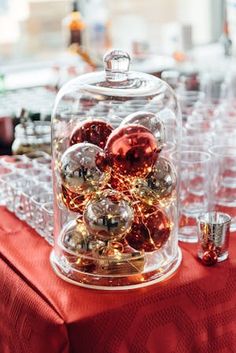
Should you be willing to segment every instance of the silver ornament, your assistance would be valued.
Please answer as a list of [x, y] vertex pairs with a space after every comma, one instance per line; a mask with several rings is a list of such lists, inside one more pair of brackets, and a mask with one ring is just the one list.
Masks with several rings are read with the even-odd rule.
[[94, 235], [96, 238], [107, 241], [108, 240], [114, 240], [121, 239], [130, 228], [132, 224], [133, 218], [133, 210], [125, 196], [119, 192], [112, 190], [106, 190], [102, 192], [97, 194], [87, 205], [84, 212], [84, 221], [88, 230], [90, 234]]
[[80, 194], [87, 194], [98, 190], [98, 188], [103, 188], [109, 180], [110, 176], [110, 168], [104, 165], [105, 157], [104, 151], [97, 146], [89, 143], [78, 143], [68, 148], [63, 155], [61, 160], [60, 173], [62, 183], [69, 191]]
[[143, 179], [139, 178], [135, 180], [133, 190], [132, 190], [135, 195], [149, 204], [154, 204], [160, 201], [164, 201], [171, 196], [176, 188], [177, 178], [175, 168], [171, 162], [167, 159], [163, 157], [159, 157], [153, 168], [151, 173], [147, 177]]

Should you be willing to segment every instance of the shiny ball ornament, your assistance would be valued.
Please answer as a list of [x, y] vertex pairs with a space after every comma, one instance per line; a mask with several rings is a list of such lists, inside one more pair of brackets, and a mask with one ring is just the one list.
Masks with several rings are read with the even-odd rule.
[[160, 249], [167, 241], [170, 235], [171, 227], [169, 219], [165, 213], [160, 209], [158, 209], [153, 213], [151, 214], [147, 217], [144, 216], [144, 223], [148, 230], [155, 247], [155, 249]]
[[165, 200], [171, 196], [176, 188], [177, 181], [177, 177], [175, 169], [172, 163], [167, 159], [163, 157], [159, 157], [152, 170], [145, 179], [137, 178], [134, 183], [133, 191], [135, 195], [149, 204], [153, 204], [157, 203], [161, 200]]
[[66, 250], [73, 253], [78, 254], [82, 254], [86, 253], [91, 252], [91, 249], [89, 249], [89, 243], [90, 239], [89, 234], [81, 218], [77, 220], [74, 220], [70, 222], [63, 228], [61, 233], [59, 237], [59, 245], [60, 245]]
[[171, 226], [170, 221], [167, 215], [159, 207], [149, 206], [146, 204], [141, 204], [137, 210], [138, 217], [140, 218], [136, 218], [132, 226], [131, 230], [126, 236], [127, 241], [130, 246], [137, 250], [143, 250], [146, 252], [151, 252], [160, 249], [167, 241], [170, 235], [171, 230]]
[[130, 228], [133, 220], [133, 210], [128, 201], [123, 194], [113, 190], [107, 190], [98, 193], [93, 199], [91, 199], [88, 203], [85, 209], [84, 214], [84, 221], [89, 232], [97, 238], [104, 241], [111, 240], [118, 240], [123, 238], [126, 233]]
[[157, 114], [150, 112], [143, 111], [139, 111], [134, 113], [130, 114], [122, 121], [121, 126], [128, 125], [134, 125], [132, 124], [144, 126], [146, 128], [153, 134], [157, 141], [157, 143], [159, 150], [161, 150], [165, 142], [165, 130], [163, 122], [160, 119]]
[[204, 238], [203, 241], [201, 243], [201, 247], [204, 252], [209, 251], [216, 251], [216, 246], [215, 248], [214, 242], [208, 239], [205, 240]]
[[71, 211], [79, 213], [83, 213], [88, 196], [86, 200], [85, 196], [80, 194], [74, 193], [70, 191], [64, 186], [62, 184], [61, 189], [61, 198], [65, 206]]
[[146, 226], [142, 223], [133, 223], [131, 230], [126, 236], [126, 239], [128, 243], [133, 249], [141, 251], [142, 250], [146, 252], [151, 252], [155, 250], [155, 246], [151, 238], [148, 230]]
[[214, 242], [209, 239], [205, 240], [204, 239], [201, 243], [201, 247], [204, 252], [211, 251], [209, 252], [213, 251], [216, 252], [217, 256], [220, 256], [222, 251], [222, 247], [220, 246], [215, 246]]
[[108, 138], [111, 133], [113, 129], [111, 125], [110, 125], [104, 121], [100, 120], [92, 120], [90, 121], [86, 121], [82, 123], [74, 129], [70, 138], [70, 145], [72, 145], [83, 142], [88, 142], [96, 145], [103, 149], [104, 148]]
[[96, 271], [96, 259], [93, 254], [96, 253], [98, 248], [106, 245], [102, 242], [94, 239], [89, 235], [85, 226], [81, 218], [68, 223], [66, 227], [64, 227], [59, 237], [58, 242], [59, 245], [62, 250], [64, 258], [69, 265], [81, 272], [92, 273]]
[[60, 173], [62, 183], [66, 189], [73, 193], [82, 194], [88, 195], [87, 194], [98, 190], [99, 188], [103, 188], [107, 183], [110, 177], [110, 168], [104, 163], [105, 159], [105, 155], [102, 149], [97, 146], [87, 143], [79, 143], [68, 148], [62, 156], [61, 162]]
[[121, 175], [125, 175], [133, 177], [143, 177], [151, 172], [152, 168], [158, 157], [158, 151], [159, 149], [155, 138], [151, 132], [145, 127], [136, 125], [125, 125], [127, 126], [122, 126], [114, 130], [109, 137], [105, 149], [106, 154], [109, 162], [115, 172]]
[[217, 252], [213, 250], [209, 250], [209, 251], [204, 252], [202, 259], [203, 264], [207, 266], [211, 266], [216, 264], [217, 262]]

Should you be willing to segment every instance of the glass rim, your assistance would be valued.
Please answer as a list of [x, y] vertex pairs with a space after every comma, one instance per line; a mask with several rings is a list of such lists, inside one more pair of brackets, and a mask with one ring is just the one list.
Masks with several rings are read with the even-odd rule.
[[[37, 201], [37, 198], [39, 198], [43, 196], [44, 195], [48, 195], [48, 196], [52, 195], [53, 197], [53, 192], [47, 191], [45, 188], [45, 191], [40, 193], [41, 194], [35, 194], [31, 196], [31, 199], [37, 203], [40, 204], [42, 204], [50, 202], [50, 201], [43, 202]], [[43, 186], [42, 187], [43, 189]]]
[[[49, 201], [42, 204], [42, 209], [43, 209], [51, 213], [52, 214], [53, 214], [54, 208], [54, 203], [53, 201]], [[49, 207], [46, 206], [50, 205], [51, 206], [50, 210]]]
[[[43, 186], [38, 184], [37, 182], [33, 181], [32, 181], [34, 184], [34, 191], [37, 187], [37, 190], [39, 187], [39, 191], [43, 194], [46, 190], [47, 191]], [[28, 197], [31, 198], [33, 198], [34, 194], [28, 193], [28, 189], [24, 189], [22, 192], [22, 194], [23, 194]], [[31, 186], [30, 188], [29, 188], [31, 192], [32, 190]], [[36, 200], [33, 201], [37, 202]]]
[[[208, 162], [211, 158], [211, 157], [210, 153], [203, 151], [199, 150], [195, 150], [187, 149], [186, 150], [182, 150], [178, 152], [174, 151], [171, 155], [173, 158], [173, 155], [179, 155], [179, 159], [180, 163], [189, 164], [195, 164], [199, 163]], [[196, 155], [194, 156], [200, 155], [206, 157], [203, 159], [197, 159], [193, 160], [189, 159], [187, 160], [183, 160], [180, 156], [184, 154], [187, 155], [187, 154]]]
[[[226, 213], [222, 212], [214, 211], [210, 211], [208, 212], [202, 213], [198, 216], [197, 217], [197, 222], [200, 224], [207, 224], [218, 225], [222, 225], [230, 223], [232, 219], [232, 217]], [[207, 217], [210, 218], [210, 216], [221, 216], [223, 220], [224, 221], [211, 221], [206, 219]], [[205, 220], [204, 218], [205, 216]]]
[[1, 156], [0, 158], [0, 162], [2, 162], [1, 164], [7, 165], [11, 165], [15, 164], [15, 165], [19, 163], [26, 162], [28, 162], [27, 157], [24, 155], [14, 155], [10, 156], [8, 155], [4, 155], [6, 156]]
[[[219, 145], [214, 145], [210, 147], [208, 149], [211, 154], [217, 156], [217, 155], [222, 156], [236, 157], [236, 145], [218, 144]], [[233, 153], [230, 153], [229, 149], [232, 150], [232, 149], [234, 150]], [[219, 149], [219, 152], [214, 151], [215, 149]], [[223, 152], [220, 152], [221, 151]]]
[[18, 174], [13, 172], [14, 173], [4, 174], [0, 176], [2, 180], [3, 177], [4, 181], [6, 179], [12, 178], [10, 180], [10, 182], [14, 182], [15, 180], [19, 180], [19, 179], [23, 180], [25, 179], [24, 175], [23, 175], [19, 173]]
[[32, 163], [31, 163], [27, 161], [20, 161], [22, 162], [17, 162], [14, 167], [14, 168], [25, 169], [29, 169], [33, 168], [33, 167]]
[[198, 98], [193, 100], [197, 102], [205, 99], [206, 95], [203, 91], [191, 90], [177, 90], [176, 94], [180, 101], [186, 99], [191, 99], [196, 98]]
[[14, 171], [10, 168], [9, 168], [6, 166], [1, 166], [0, 164], [0, 177], [4, 175], [9, 175], [14, 173]]
[[33, 151], [25, 154], [26, 158], [29, 158], [27, 159], [32, 160], [43, 157], [46, 157], [51, 156], [49, 154], [44, 151], [40, 150], [36, 151]]

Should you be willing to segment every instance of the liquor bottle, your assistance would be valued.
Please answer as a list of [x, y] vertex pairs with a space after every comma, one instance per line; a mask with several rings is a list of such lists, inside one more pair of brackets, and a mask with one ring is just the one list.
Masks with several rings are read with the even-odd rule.
[[86, 28], [85, 32], [86, 40], [86, 48], [91, 56], [97, 63], [101, 64], [104, 53], [111, 47], [111, 41], [110, 28], [111, 24], [110, 22], [108, 10], [104, 0], [87, 0], [85, 8], [85, 12]]
[[3, 93], [5, 90], [5, 77], [4, 73], [1, 73], [0, 71], [0, 93]]
[[66, 30], [67, 34], [67, 44], [69, 47], [74, 44], [76, 44], [80, 46], [83, 44], [83, 38], [82, 33], [85, 27], [85, 24], [80, 13], [79, 8], [78, 2], [75, 0], [73, 0], [72, 5], [72, 10], [70, 14], [63, 20], [63, 26]]
[[224, 55], [227, 56], [231, 56], [232, 54], [232, 41], [229, 35], [228, 24], [227, 20], [225, 19], [223, 27], [223, 32], [219, 40], [221, 44], [223, 47], [224, 51]]

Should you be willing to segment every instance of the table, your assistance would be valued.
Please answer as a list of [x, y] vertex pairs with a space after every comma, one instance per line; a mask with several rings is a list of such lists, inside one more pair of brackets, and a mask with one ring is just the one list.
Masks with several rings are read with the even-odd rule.
[[236, 351], [236, 235], [232, 233], [230, 241], [230, 260], [210, 268], [202, 266], [196, 257], [196, 245], [182, 244], [183, 262], [177, 273], [170, 279], [162, 283], [135, 290], [116, 292], [98, 291], [77, 287], [63, 281], [54, 274], [50, 266], [49, 259], [51, 248], [37, 233], [2, 207], [0, 213], [0, 353], [149, 353], [227, 353]]

